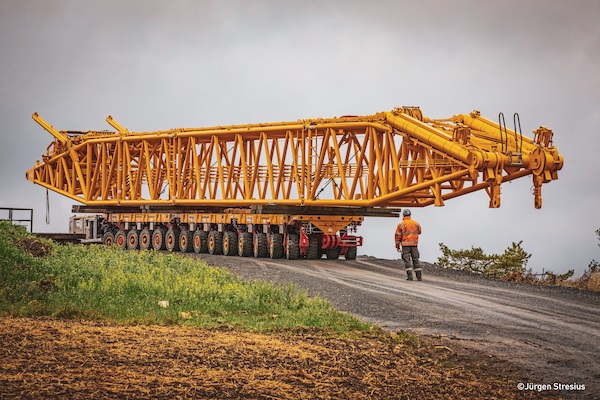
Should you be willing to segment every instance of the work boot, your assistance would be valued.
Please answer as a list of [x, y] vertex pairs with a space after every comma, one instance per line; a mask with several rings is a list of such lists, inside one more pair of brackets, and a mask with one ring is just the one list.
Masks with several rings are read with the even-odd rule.
[[412, 271], [407, 271], [407, 280], [409, 281], [413, 281], [413, 276]]
[[418, 281], [422, 281], [422, 272], [420, 271], [415, 271], [416, 277]]

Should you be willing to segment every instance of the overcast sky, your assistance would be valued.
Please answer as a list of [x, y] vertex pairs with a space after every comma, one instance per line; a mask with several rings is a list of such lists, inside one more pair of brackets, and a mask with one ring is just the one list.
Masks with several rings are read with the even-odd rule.
[[[131, 131], [267, 122], [347, 115], [366, 115], [404, 105], [419, 105], [427, 117], [443, 118], [477, 109], [486, 117], [495, 121], [499, 112], [520, 114], [522, 129], [527, 135], [542, 124], [554, 130], [554, 142], [566, 160], [558, 180], [543, 186], [543, 209], [534, 210], [530, 177], [503, 185], [501, 209], [488, 209], [489, 197], [483, 191], [447, 201], [445, 207], [413, 209], [413, 216], [423, 225], [420, 248], [423, 260], [435, 262], [440, 255], [438, 242], [455, 249], [480, 246], [488, 253], [501, 253], [514, 242], [523, 241], [523, 248], [533, 255], [527, 267], [563, 272], [573, 267], [580, 276], [593, 258], [600, 261], [600, 246], [594, 231], [600, 227], [600, 2], [593, 0], [418, 1], [126, 1], [0, 0], [0, 207], [27, 207], [35, 209], [35, 231], [66, 231], [72, 200], [50, 193], [50, 225], [45, 224], [45, 189], [27, 182], [25, 173], [45, 151], [52, 138], [30, 118], [35, 111], [59, 130], [114, 130], [104, 120], [109, 114]], [[392, 235], [399, 220], [372, 218], [360, 230], [366, 241], [359, 254], [398, 259]]]

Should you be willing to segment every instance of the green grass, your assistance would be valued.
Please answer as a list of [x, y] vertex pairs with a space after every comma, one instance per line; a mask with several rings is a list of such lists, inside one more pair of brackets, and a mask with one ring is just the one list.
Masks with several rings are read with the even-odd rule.
[[[124, 251], [100, 246], [60, 245], [50, 241], [40, 241], [51, 249], [49, 256], [35, 257], [23, 249], [23, 239], [30, 237], [23, 229], [0, 221], [0, 313], [18, 316], [45, 316], [102, 320], [121, 323], [146, 324], [183, 324], [204, 327], [217, 327], [224, 326], [262, 332], [284, 329], [318, 329], [339, 334], [370, 331], [374, 327], [345, 313], [338, 312], [323, 298], [309, 298], [307, 293], [292, 285], [276, 285], [261, 281], [246, 281], [223, 269], [211, 267], [196, 259], [179, 255], [149, 251]], [[168, 301], [169, 306], [165, 308], [158, 305], [162, 301]]]

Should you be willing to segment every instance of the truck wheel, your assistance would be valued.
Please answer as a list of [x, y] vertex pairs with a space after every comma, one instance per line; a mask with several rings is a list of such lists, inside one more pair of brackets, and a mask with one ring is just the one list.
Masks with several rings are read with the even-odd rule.
[[179, 250], [179, 230], [174, 228], [169, 228], [166, 233], [165, 237], [165, 241], [166, 249], [169, 251]]
[[141, 250], [147, 250], [150, 248], [151, 244], [151, 234], [149, 230], [150, 229], [145, 228], [140, 232], [139, 237], [139, 245]]
[[306, 258], [309, 259], [316, 259], [320, 257], [318, 257], [319, 249], [319, 240], [318, 236], [313, 234], [309, 236], [309, 245], [307, 251]]
[[183, 230], [180, 232], [179, 239], [179, 248], [182, 253], [188, 252], [192, 251], [192, 233], [188, 230]]
[[298, 259], [300, 250], [299, 247], [299, 235], [297, 234], [288, 234], [287, 236], [286, 249], [286, 258], [291, 260]]
[[193, 248], [195, 253], [207, 253], [208, 251], [208, 232], [206, 231], [195, 231], [193, 234]]
[[222, 254], [223, 247], [222, 245], [223, 237], [223, 233], [221, 232], [216, 231], [212, 231], [209, 233], [208, 240], [208, 251], [210, 255]]
[[253, 246], [253, 252], [255, 257], [260, 258], [267, 257], [269, 254], [269, 249], [267, 237], [266, 233], [257, 233], [255, 236]]
[[119, 229], [115, 235], [115, 243], [116, 247], [123, 250], [126, 249], [127, 245], [127, 236], [124, 231], [120, 230]]
[[236, 232], [230, 231], [224, 232], [223, 241], [223, 255], [230, 256], [237, 255], [237, 241], [238, 241]]
[[274, 233], [272, 234], [271, 235], [271, 240], [269, 244], [269, 254], [270, 258], [275, 259], [281, 258], [283, 255], [283, 235], [278, 233]]
[[357, 247], [348, 247], [346, 250], [345, 259], [348, 260], [356, 260], [357, 254]]
[[138, 233], [134, 228], [127, 233], [127, 249], [130, 250], [134, 250], [138, 249], [139, 243], [139, 238]]
[[253, 251], [252, 234], [248, 232], [241, 232], [238, 238], [238, 255], [244, 257], [248, 257], [252, 255]]
[[340, 255], [340, 249], [339, 247], [335, 247], [335, 248], [326, 249], [326, 255], [327, 259], [338, 259]]
[[102, 243], [107, 247], [112, 247], [115, 243], [115, 235], [111, 232], [107, 232], [103, 235], [102, 239]]
[[153, 249], [157, 251], [166, 249], [165, 248], [165, 232], [164, 228], [160, 227], [158, 227], [153, 231], [152, 236], [152, 245]]

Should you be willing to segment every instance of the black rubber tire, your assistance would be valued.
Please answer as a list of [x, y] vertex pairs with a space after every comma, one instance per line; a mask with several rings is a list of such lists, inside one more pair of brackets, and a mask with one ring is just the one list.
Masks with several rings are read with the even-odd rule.
[[259, 258], [263, 258], [269, 256], [269, 250], [268, 241], [266, 233], [256, 233], [254, 240], [253, 247], [253, 252], [255, 257]]
[[346, 249], [345, 258], [347, 260], [356, 260], [357, 256], [357, 247], [349, 247]]
[[278, 259], [282, 257], [284, 252], [283, 243], [283, 235], [278, 233], [271, 233], [271, 241], [269, 244], [269, 257], [273, 259]]
[[127, 248], [127, 237], [126, 233], [122, 230], [118, 230], [116, 234], [115, 235], [115, 246], [118, 248], [123, 250]]
[[186, 229], [187, 230], [182, 230], [179, 235], [179, 248], [180, 252], [184, 253], [186, 252], [190, 252], [193, 250], [192, 241], [192, 232]]
[[291, 233], [287, 235], [286, 250], [286, 258], [290, 260], [294, 260], [299, 258], [300, 249], [299, 248], [299, 235], [297, 234]]
[[335, 260], [339, 258], [340, 254], [340, 248], [338, 247], [334, 247], [336, 248], [326, 249], [326, 255], [327, 259]]
[[226, 231], [223, 236], [223, 254], [227, 256], [232, 256], [238, 254], [238, 242], [237, 233], [232, 231]]
[[170, 251], [175, 251], [179, 250], [179, 236], [180, 232], [179, 229], [173, 228], [169, 228], [166, 233], [165, 236], [165, 245], [167, 250]]
[[208, 233], [210, 232], [204, 231], [195, 231], [193, 234], [193, 249], [195, 253], [207, 253], [208, 251]]
[[223, 240], [223, 233], [216, 231], [210, 231], [208, 238], [208, 250], [209, 254], [214, 255], [222, 254], [223, 248], [222, 244]]
[[319, 251], [319, 238], [318, 236], [313, 234], [314, 235], [309, 235], [308, 240], [309, 238], [309, 245], [307, 251], [306, 258], [309, 259], [318, 259]]
[[115, 235], [111, 232], [107, 232], [103, 235], [102, 239], [102, 243], [107, 247], [111, 247], [115, 245]]
[[131, 230], [127, 232], [127, 249], [130, 250], [137, 250], [139, 247], [139, 234], [137, 230], [133, 229], [131, 229]]
[[140, 231], [139, 238], [139, 246], [141, 250], [147, 250], [151, 247], [152, 241], [152, 236], [150, 230], [147, 228], [145, 228]]
[[252, 256], [253, 252], [252, 234], [248, 232], [241, 232], [238, 237], [238, 255], [244, 257], [248, 257]]
[[165, 235], [166, 231], [163, 227], [158, 227], [153, 231], [152, 236], [152, 246], [155, 251], [158, 251], [166, 249], [165, 242]]

